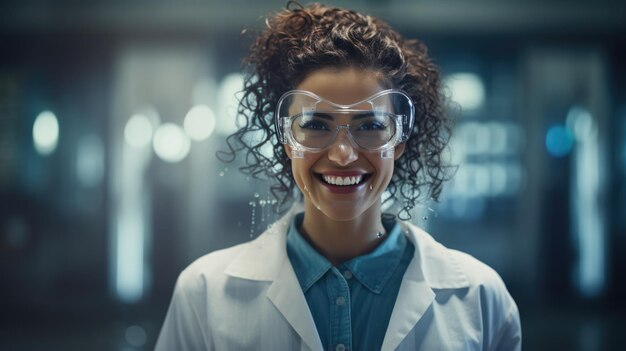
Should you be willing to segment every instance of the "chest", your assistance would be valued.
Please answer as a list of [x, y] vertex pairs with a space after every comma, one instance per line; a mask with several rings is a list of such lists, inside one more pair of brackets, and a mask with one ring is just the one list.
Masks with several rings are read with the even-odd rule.
[[[295, 311], [299, 306], [309, 313], [300, 313], [297, 317], [301, 320], [294, 320], [292, 316], [285, 316], [289, 311], [281, 310], [266, 296], [267, 288], [248, 288], [244, 285], [226, 287], [223, 298], [207, 297], [206, 326], [210, 350], [315, 350], [322, 348], [314, 343], [305, 341], [304, 332], [319, 338], [311, 312], [305, 300], [295, 300], [291, 302]], [[463, 295], [461, 291], [453, 291], [439, 294], [414, 325], [396, 325], [386, 329], [383, 338], [398, 339], [396, 350], [481, 350], [483, 333], [480, 310], [472, 308], [478, 304], [467, 300], [472, 296]], [[368, 349], [365, 335], [354, 333], [351, 339], [364, 341], [358, 344]], [[395, 305], [393, 314], [402, 314], [404, 309]], [[373, 320], [377, 317], [371, 314], [368, 318]]]

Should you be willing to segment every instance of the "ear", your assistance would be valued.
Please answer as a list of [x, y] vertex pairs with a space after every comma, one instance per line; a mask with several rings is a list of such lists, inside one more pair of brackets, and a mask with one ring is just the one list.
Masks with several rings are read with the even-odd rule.
[[395, 147], [394, 154], [394, 160], [397, 160], [403, 153], [405, 149], [406, 144], [404, 142], [399, 144]]
[[292, 149], [290, 145], [288, 144], [284, 144], [284, 148], [287, 155], [290, 160], [292, 157]]

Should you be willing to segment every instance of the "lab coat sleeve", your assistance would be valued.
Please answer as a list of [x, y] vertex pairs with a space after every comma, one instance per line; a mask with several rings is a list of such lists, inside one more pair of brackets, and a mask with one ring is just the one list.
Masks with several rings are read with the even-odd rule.
[[492, 311], [490, 319], [492, 325], [490, 329], [492, 330], [489, 350], [498, 351], [521, 351], [522, 347], [522, 335], [519, 311], [517, 306], [499, 275], [494, 272], [488, 284], [494, 292], [491, 298], [492, 302], [489, 304]]
[[189, 272], [183, 271], [177, 281], [172, 300], [169, 307], [166, 317], [156, 344], [155, 351], [166, 351], [211, 350], [208, 334], [208, 328], [202, 315], [206, 310], [203, 305], [202, 296], [203, 296], [201, 284], [187, 274]]
[[466, 254], [462, 253], [458, 253], [456, 257], [463, 262], [463, 266], [471, 286], [478, 287], [480, 295], [480, 301], [478, 305], [481, 310], [483, 335], [483, 350], [494, 351], [520, 351], [522, 348], [522, 335], [519, 311], [517, 306], [513, 298], [510, 294], [504, 282], [498, 273], [490, 267]]
[[522, 338], [521, 331], [521, 326], [519, 313], [516, 307], [514, 307], [496, 335], [493, 343], [494, 347], [492, 349], [495, 351], [522, 351], [521, 343]]

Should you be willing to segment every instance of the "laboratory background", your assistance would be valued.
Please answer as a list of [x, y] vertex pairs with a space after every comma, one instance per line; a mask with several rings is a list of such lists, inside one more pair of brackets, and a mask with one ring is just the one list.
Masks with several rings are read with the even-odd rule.
[[[255, 34], [265, 25], [264, 16], [285, 7], [285, 1], [207, 0], [92, 0], [3, 0], [0, 4], [0, 350], [153, 350], [179, 272], [192, 261], [209, 252], [254, 239], [275, 219], [267, 181], [239, 173], [241, 158], [226, 164], [216, 158], [217, 151], [226, 149], [225, 136], [237, 129], [236, 106], [243, 85], [242, 60]], [[334, 0], [325, 3], [359, 10], [385, 20], [405, 36], [422, 39], [441, 68], [455, 126], [447, 157], [459, 168], [438, 203], [426, 199], [413, 211], [413, 220], [446, 246], [470, 253], [494, 268], [502, 277], [520, 309], [524, 350], [623, 351], [626, 308], [626, 4], [623, 0]]]

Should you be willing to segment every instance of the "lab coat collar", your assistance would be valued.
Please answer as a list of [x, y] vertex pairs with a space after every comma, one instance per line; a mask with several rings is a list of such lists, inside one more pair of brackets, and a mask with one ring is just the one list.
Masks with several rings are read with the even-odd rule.
[[[287, 258], [286, 247], [286, 236], [294, 215], [301, 211], [301, 206], [294, 206], [287, 213], [247, 246], [226, 269], [225, 273], [231, 276], [250, 280], [273, 281]], [[415, 277], [422, 276], [424, 281], [433, 289], [451, 289], [468, 287], [469, 283], [461, 265], [449, 249], [438, 243], [427, 233], [420, 228], [408, 222], [400, 222], [402, 230], [416, 249], [413, 260], [410, 264], [406, 274], [412, 273]]]
[[[251, 242], [233, 261], [224, 272], [230, 276], [244, 279], [273, 282], [268, 291], [267, 296], [298, 333], [308, 347], [314, 350], [323, 348], [306, 300], [287, 256], [286, 247], [287, 232], [295, 214], [302, 210], [297, 204], [260, 236]], [[384, 350], [397, 348], [402, 341], [428, 309], [433, 302], [438, 289], [456, 289], [469, 287], [469, 283], [462, 266], [449, 249], [438, 243], [428, 234], [413, 224], [401, 221], [402, 230], [415, 248], [414, 256], [405, 273], [382, 346]]]
[[268, 281], [274, 281], [281, 270], [283, 265], [289, 263], [286, 250], [286, 241], [287, 233], [293, 217], [300, 208], [294, 205], [288, 212], [254, 240], [250, 242], [247, 246], [231, 263], [225, 270], [225, 273], [230, 276], [249, 280]]
[[435, 298], [437, 289], [449, 289], [464, 288], [469, 286], [467, 278], [458, 262], [449, 254], [449, 250], [439, 244], [428, 234], [419, 228], [407, 222], [401, 222], [402, 230], [415, 247], [414, 256], [405, 273], [381, 348], [383, 350], [395, 350], [414, 327], [430, 307]]
[[420, 228], [409, 222], [401, 222], [403, 231], [416, 248], [413, 260], [409, 266], [415, 270], [407, 270], [406, 275], [416, 277], [423, 276], [423, 278], [432, 289], [455, 289], [466, 288], [470, 285], [461, 262], [458, 261], [456, 251], [447, 248], [433, 239], [430, 235]]

